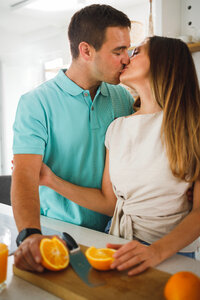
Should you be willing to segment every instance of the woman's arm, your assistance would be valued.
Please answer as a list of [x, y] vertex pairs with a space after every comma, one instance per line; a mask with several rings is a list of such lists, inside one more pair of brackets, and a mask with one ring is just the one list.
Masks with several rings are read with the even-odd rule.
[[200, 236], [200, 221], [199, 223], [200, 217], [200, 180], [199, 180], [195, 182], [194, 189], [193, 207], [191, 212], [168, 234], [158, 241], [153, 244], [156, 246], [161, 254], [161, 259], [163, 260], [179, 251], [191, 243]]
[[111, 216], [113, 215], [114, 210], [116, 202], [116, 197], [113, 191], [112, 185], [110, 180], [109, 171], [109, 152], [107, 149], [106, 154], [106, 158], [104, 171], [102, 181], [102, 189], [91, 188], [78, 186], [64, 180], [57, 176], [44, 164], [43, 164], [40, 175], [40, 185], [44, 185], [54, 190], [66, 198], [78, 204], [79, 205], [98, 212]]
[[168, 234], [159, 240], [148, 246], [142, 244], [137, 241], [132, 241], [124, 245], [120, 245], [108, 244], [107, 246], [112, 248], [119, 249], [114, 255], [115, 259], [114, 263], [112, 264], [112, 268], [116, 268], [119, 270], [124, 270], [133, 267], [135, 267], [129, 271], [128, 275], [135, 275], [143, 271], [149, 267], [155, 266], [176, 253], [188, 245], [200, 236], [200, 182], [199, 180], [195, 182], [194, 190], [193, 207], [191, 212]]

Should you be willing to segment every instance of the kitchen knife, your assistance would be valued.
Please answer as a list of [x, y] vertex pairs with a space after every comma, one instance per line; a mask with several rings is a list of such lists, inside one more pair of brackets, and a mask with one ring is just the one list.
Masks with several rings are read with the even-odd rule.
[[77, 274], [85, 283], [91, 287], [99, 286], [105, 284], [105, 283], [100, 277], [100, 273], [93, 269], [89, 263], [87, 259], [76, 242], [73, 238], [72, 236], [65, 232], [62, 233], [62, 238], [67, 244], [67, 246], [69, 250], [70, 259], [70, 263], [72, 267]]

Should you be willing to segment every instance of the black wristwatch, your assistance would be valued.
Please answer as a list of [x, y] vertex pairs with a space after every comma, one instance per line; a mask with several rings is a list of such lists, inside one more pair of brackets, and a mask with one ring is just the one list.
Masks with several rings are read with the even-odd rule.
[[42, 234], [41, 230], [40, 230], [36, 228], [26, 228], [21, 231], [19, 233], [16, 239], [16, 243], [18, 247], [28, 236], [29, 236], [33, 234]]

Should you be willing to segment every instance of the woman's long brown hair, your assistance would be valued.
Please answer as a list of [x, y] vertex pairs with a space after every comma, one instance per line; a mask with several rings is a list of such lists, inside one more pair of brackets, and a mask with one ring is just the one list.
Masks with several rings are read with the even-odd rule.
[[150, 67], [151, 85], [155, 99], [163, 110], [163, 119], [161, 135], [165, 144], [170, 165], [172, 172], [175, 176], [188, 181], [195, 181], [200, 175], [200, 91], [196, 72], [193, 60], [190, 51], [185, 43], [178, 39], [154, 36], [149, 38], [148, 47], [150, 62]]

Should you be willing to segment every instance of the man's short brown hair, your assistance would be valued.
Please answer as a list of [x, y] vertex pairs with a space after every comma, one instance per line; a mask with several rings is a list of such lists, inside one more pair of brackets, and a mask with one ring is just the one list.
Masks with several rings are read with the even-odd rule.
[[95, 4], [86, 7], [80, 10], [74, 14], [69, 25], [68, 32], [68, 36], [69, 38], [71, 51], [73, 59], [76, 59], [79, 55], [79, 51], [78, 47], [81, 42], [86, 42], [94, 47], [97, 52], [100, 49], [105, 40], [105, 32], [108, 27], [131, 27], [131, 23], [128, 17], [122, 12], [108, 5], [103, 5]]

